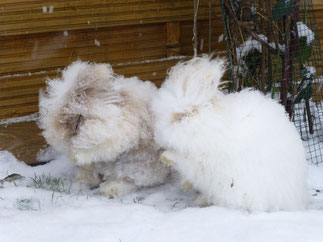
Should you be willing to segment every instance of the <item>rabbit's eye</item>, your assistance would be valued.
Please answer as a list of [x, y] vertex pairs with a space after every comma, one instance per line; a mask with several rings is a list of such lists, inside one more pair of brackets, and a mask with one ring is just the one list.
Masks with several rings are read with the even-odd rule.
[[75, 126], [74, 132], [77, 133], [78, 130], [81, 122], [82, 122], [83, 118], [83, 116], [82, 115], [78, 115], [77, 120]]
[[59, 124], [60, 124], [62, 128], [67, 129], [70, 135], [73, 136], [77, 135], [77, 134], [82, 123], [84, 119], [84, 117], [80, 114], [76, 114], [78, 115], [73, 115], [65, 117], [59, 120]]
[[80, 114], [76, 116], [71, 120], [70, 119], [69, 125], [70, 131], [72, 136], [78, 135], [77, 134], [78, 132], [82, 122], [83, 122], [83, 118], [84, 119], [82, 115]]

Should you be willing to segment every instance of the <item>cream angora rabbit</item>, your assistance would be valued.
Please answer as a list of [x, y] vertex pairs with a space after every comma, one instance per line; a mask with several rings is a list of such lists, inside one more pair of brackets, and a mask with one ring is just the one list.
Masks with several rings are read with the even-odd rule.
[[40, 92], [39, 106], [40, 110], [40, 118], [39, 125], [47, 142], [59, 151], [69, 155], [74, 162], [80, 167], [78, 177], [83, 182], [93, 186], [100, 186], [101, 193], [110, 196], [124, 195], [140, 187], [157, 185], [164, 182], [168, 174], [168, 168], [159, 161], [159, 151], [153, 139], [152, 122], [153, 118], [150, 108], [151, 97], [156, 94], [157, 89], [151, 82], [143, 82], [135, 78], [127, 78], [116, 75], [109, 64], [97, 64], [82, 62], [75, 62], [64, 70], [61, 79], [48, 80], [46, 92]]
[[281, 105], [257, 91], [247, 90], [231, 94], [225, 94], [218, 89], [219, 82], [225, 70], [224, 61], [219, 59], [212, 60], [206, 57], [192, 59], [178, 64], [170, 70], [168, 76], [153, 101], [152, 106], [156, 116], [155, 130], [156, 140], [166, 151], [162, 154], [162, 159], [172, 162], [183, 178], [192, 183], [194, 188], [200, 191], [206, 202], [212, 204], [251, 211], [297, 210], [306, 208], [307, 196], [307, 164], [306, 157], [302, 142], [294, 125], [290, 122]]

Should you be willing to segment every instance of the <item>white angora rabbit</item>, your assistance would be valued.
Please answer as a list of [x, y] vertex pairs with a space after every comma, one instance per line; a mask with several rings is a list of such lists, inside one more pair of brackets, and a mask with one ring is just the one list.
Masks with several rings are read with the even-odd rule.
[[125, 195], [139, 187], [151, 186], [163, 183], [168, 175], [168, 168], [159, 161], [159, 150], [154, 142], [152, 125], [153, 119], [150, 107], [152, 96], [156, 94], [157, 89], [151, 82], [143, 82], [135, 78], [127, 78], [116, 75], [109, 64], [97, 64], [82, 62], [75, 62], [64, 70], [61, 79], [48, 80], [46, 92], [40, 92], [39, 106], [40, 110], [40, 118], [39, 125], [47, 142], [59, 151], [69, 155], [74, 162], [80, 167], [78, 177], [83, 182], [93, 186], [100, 186], [100, 191], [107, 196]]
[[218, 89], [219, 82], [225, 70], [224, 61], [219, 59], [212, 60], [206, 57], [192, 59], [178, 64], [170, 70], [168, 76], [153, 101], [152, 106], [156, 116], [155, 130], [156, 140], [166, 151], [162, 154], [162, 159], [173, 162], [176, 170], [200, 192], [207, 203], [251, 211], [297, 210], [306, 208], [307, 199], [307, 163], [304, 148], [298, 132], [285, 113], [283, 107], [279, 104], [257, 91], [247, 90], [231, 94], [225, 94]]

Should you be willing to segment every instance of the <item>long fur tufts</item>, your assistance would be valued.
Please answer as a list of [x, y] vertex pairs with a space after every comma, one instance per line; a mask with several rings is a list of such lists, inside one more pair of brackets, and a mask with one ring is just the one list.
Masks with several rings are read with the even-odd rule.
[[[47, 81], [47, 90], [41, 92], [39, 101], [40, 117], [39, 125], [43, 131], [43, 135], [49, 144], [69, 156], [81, 167], [91, 167], [90, 172], [84, 168], [80, 175], [81, 179], [90, 179], [89, 184], [97, 182], [97, 178], [101, 177], [106, 186], [101, 189], [108, 194], [107, 190], [114, 191], [117, 184], [131, 190], [135, 187], [128, 182], [131, 181], [136, 186], [151, 186], [164, 182], [169, 170], [159, 162], [159, 150], [153, 140], [153, 132], [152, 128], [153, 116], [150, 110], [150, 104], [152, 97], [157, 93], [157, 88], [150, 82], [142, 82], [137, 77], [127, 78], [115, 74], [109, 64], [96, 64], [77, 61], [73, 63], [64, 70], [61, 78]], [[116, 183], [116, 179], [121, 181]]]
[[204, 195], [207, 202], [222, 206], [253, 211], [268, 211], [305, 209], [308, 197], [306, 185], [307, 179], [307, 164], [303, 144], [295, 127], [288, 119], [282, 106], [257, 91], [247, 90], [232, 94], [225, 94], [218, 90], [218, 86], [225, 69], [224, 60], [199, 57], [179, 64], [171, 69], [165, 82], [154, 99], [152, 107], [156, 115], [155, 134], [157, 143], [167, 150], [164, 154], [164, 159], [173, 161], [180, 174]]

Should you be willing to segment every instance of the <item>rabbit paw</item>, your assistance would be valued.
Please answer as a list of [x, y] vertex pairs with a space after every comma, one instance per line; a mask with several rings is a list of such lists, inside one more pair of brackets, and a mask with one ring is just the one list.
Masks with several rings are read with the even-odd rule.
[[166, 165], [172, 167], [170, 166], [174, 166], [174, 164], [175, 164], [173, 160], [174, 156], [173, 152], [169, 150], [167, 150], [163, 152], [160, 156], [160, 161]]
[[194, 205], [200, 207], [207, 207], [211, 205], [207, 200], [201, 193], [200, 195], [198, 195], [194, 202]]
[[182, 186], [185, 191], [189, 191], [193, 189], [193, 184], [187, 181], [186, 181], [182, 183]]
[[133, 182], [123, 179], [121, 180], [107, 181], [101, 184], [100, 185], [99, 189], [100, 193], [112, 199], [112, 198], [126, 195], [136, 190], [138, 188], [137, 187]]

